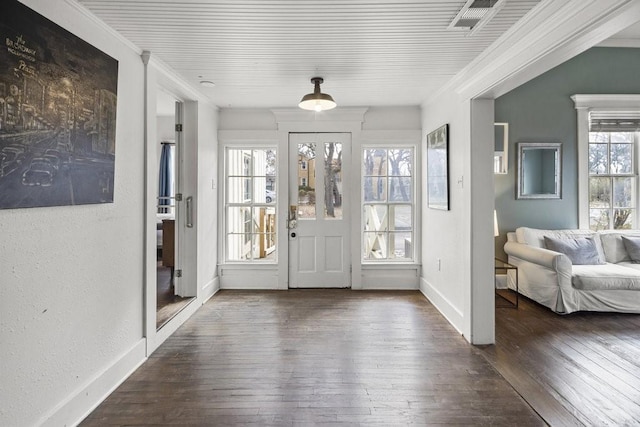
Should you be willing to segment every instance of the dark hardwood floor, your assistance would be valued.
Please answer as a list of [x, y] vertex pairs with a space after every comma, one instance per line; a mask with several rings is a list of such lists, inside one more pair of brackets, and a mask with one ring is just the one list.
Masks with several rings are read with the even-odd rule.
[[484, 350], [469, 345], [419, 292], [375, 292], [340, 290], [292, 290], [271, 292], [249, 291], [220, 291], [172, 336], [126, 381], [83, 422], [82, 426], [128, 425], [252, 425], [261, 426], [324, 425], [355, 426], [453, 425], [541, 426], [546, 425], [483, 356]]
[[158, 262], [157, 269], [157, 294], [156, 317], [156, 329], [160, 328], [188, 304], [193, 298], [189, 297], [184, 298], [175, 295], [173, 287], [171, 285], [171, 269], [168, 267], [163, 267], [160, 262]]
[[561, 316], [521, 296], [518, 309], [500, 308], [496, 310], [496, 345], [484, 348], [484, 355], [527, 401], [550, 425], [623, 426], [640, 426], [640, 315], [582, 312]]

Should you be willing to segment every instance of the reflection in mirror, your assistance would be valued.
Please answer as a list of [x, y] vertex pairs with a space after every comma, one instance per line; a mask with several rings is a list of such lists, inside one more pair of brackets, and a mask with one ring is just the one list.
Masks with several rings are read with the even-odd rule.
[[517, 197], [519, 199], [561, 199], [561, 143], [519, 143]]
[[494, 145], [494, 174], [507, 174], [508, 168], [508, 123], [494, 123], [495, 142]]

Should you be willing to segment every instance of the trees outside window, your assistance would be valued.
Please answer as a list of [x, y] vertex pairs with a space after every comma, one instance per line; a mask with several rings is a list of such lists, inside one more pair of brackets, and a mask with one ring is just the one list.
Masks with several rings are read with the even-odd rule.
[[414, 257], [414, 220], [413, 220], [415, 200], [414, 189], [414, 149], [410, 147], [394, 148], [371, 147], [363, 149], [363, 257], [365, 261], [411, 261]]

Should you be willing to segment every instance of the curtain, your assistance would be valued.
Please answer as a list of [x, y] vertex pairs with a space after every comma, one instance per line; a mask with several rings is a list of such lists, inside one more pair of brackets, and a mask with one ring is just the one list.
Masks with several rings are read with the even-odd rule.
[[159, 177], [158, 209], [158, 213], [169, 213], [172, 211], [170, 205], [173, 205], [174, 179], [174, 170], [173, 149], [174, 147], [171, 143], [163, 142], [160, 160]]

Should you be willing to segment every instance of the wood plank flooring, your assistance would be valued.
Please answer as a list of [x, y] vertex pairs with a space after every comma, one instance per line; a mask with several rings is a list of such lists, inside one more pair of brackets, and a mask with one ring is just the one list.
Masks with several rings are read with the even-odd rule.
[[186, 306], [190, 302], [194, 299], [191, 297], [180, 297], [175, 295], [173, 287], [171, 285], [171, 269], [168, 267], [163, 267], [159, 260], [157, 267], [157, 283], [156, 328], [159, 329]]
[[153, 354], [149, 359], [80, 425], [87, 426], [128, 425], [247, 425], [266, 426], [321, 425], [354, 426], [454, 425], [541, 426], [546, 425], [483, 356], [484, 350], [469, 345], [419, 292], [375, 292], [340, 290], [291, 290], [287, 291], [221, 291], [206, 304]]
[[575, 425], [598, 426], [640, 426], [640, 315], [583, 312], [560, 316], [522, 296], [518, 310], [503, 308], [496, 310], [496, 345], [484, 348], [484, 355], [542, 417], [552, 426]]

